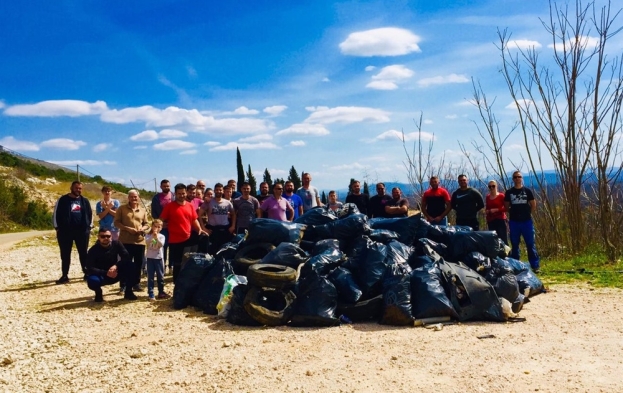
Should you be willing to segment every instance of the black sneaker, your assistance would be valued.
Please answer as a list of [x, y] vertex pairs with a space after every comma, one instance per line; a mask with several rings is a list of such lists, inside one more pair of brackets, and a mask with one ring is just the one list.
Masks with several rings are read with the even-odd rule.
[[138, 299], [136, 295], [131, 291], [127, 291], [126, 293], [125, 291], [124, 299], [129, 300], [136, 300]]
[[541, 272], [540, 268], [535, 268], [537, 269], [533, 269], [533, 272], [536, 274], [540, 274]]
[[68, 276], [64, 275], [62, 277], [57, 280], [56, 281], [56, 285], [65, 284], [69, 283], [70, 280], [69, 280]]
[[85, 273], [83, 277], [83, 280], [86, 281], [87, 281], [88, 277], [89, 276]]
[[139, 284], [137, 284], [132, 287], [132, 289], [133, 291], [140, 292], [144, 290], [142, 286]]
[[94, 300], [94, 302], [99, 303], [104, 302], [103, 295], [101, 291], [101, 290], [98, 292], [96, 292]]

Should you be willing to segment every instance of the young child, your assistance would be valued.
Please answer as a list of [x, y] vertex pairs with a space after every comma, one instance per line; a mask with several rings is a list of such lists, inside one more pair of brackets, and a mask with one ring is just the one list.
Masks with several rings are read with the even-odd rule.
[[328, 195], [328, 206], [331, 210], [335, 211], [343, 207], [343, 206], [342, 202], [337, 201], [336, 191], [332, 190], [331, 190]]
[[167, 299], [172, 297], [164, 291], [164, 272], [163, 249], [165, 238], [160, 232], [163, 226], [163, 222], [156, 218], [152, 223], [150, 232], [146, 235], [145, 239], [147, 246], [146, 250], [147, 264], [148, 294], [150, 302], [156, 299], [154, 295], [154, 272], [156, 272], [158, 289], [158, 299]]

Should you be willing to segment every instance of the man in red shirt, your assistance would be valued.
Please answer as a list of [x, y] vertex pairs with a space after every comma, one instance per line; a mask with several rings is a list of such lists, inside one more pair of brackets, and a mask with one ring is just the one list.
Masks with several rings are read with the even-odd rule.
[[168, 224], [169, 236], [169, 254], [170, 261], [173, 265], [173, 280], [175, 281], [180, 269], [185, 247], [189, 246], [188, 242], [191, 237], [191, 230], [194, 229], [199, 235], [206, 234], [202, 229], [198, 221], [197, 212], [193, 205], [186, 200], [186, 186], [180, 183], [175, 186], [175, 201], [166, 205], [163, 210], [159, 218]]
[[429, 181], [430, 188], [425, 191], [422, 197], [421, 204], [422, 212], [427, 220], [434, 225], [441, 225], [448, 226], [447, 215], [452, 208], [450, 201], [451, 198], [447, 190], [439, 186], [439, 178], [436, 176], [432, 176]]

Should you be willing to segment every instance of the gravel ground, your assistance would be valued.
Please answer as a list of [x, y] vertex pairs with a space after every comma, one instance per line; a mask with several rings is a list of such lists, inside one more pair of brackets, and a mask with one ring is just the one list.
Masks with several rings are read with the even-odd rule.
[[445, 326], [442, 330], [385, 326], [371, 323], [328, 328], [251, 328], [234, 326], [191, 309], [174, 311], [170, 300], [149, 303], [144, 292], [133, 302], [123, 300], [113, 287], [107, 287], [104, 304], [92, 303], [92, 294], [81, 279], [75, 250], [69, 285], [55, 286], [54, 282], [60, 275], [60, 261], [54, 239], [39, 237], [1, 251], [0, 263], [3, 279], [0, 285], [0, 333], [4, 338], [0, 343], [0, 392], [144, 392], [148, 391], [185, 392], [377, 392], [381, 391], [508, 392], [623, 392], [623, 342], [622, 291], [561, 286], [550, 288], [550, 292], [534, 298], [520, 314], [528, 320], [521, 323], [468, 323]]

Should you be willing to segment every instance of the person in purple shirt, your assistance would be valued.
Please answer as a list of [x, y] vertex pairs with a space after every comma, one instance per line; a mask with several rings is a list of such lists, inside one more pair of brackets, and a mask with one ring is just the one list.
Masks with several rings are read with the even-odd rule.
[[290, 204], [286, 199], [282, 197], [284, 186], [280, 183], [273, 184], [273, 195], [265, 200], [258, 211], [258, 216], [264, 212], [266, 212], [269, 219], [273, 219], [281, 221], [292, 221], [292, 219], [288, 219], [286, 215], [288, 211], [293, 217], [294, 211]]
[[296, 220], [299, 216], [303, 214], [303, 202], [301, 197], [294, 193], [295, 190], [293, 181], [286, 181], [284, 187], [284, 191], [283, 196], [290, 204], [293, 209], [294, 213], [294, 217], [291, 217], [288, 213], [287, 216], [288, 220], [292, 221]]

